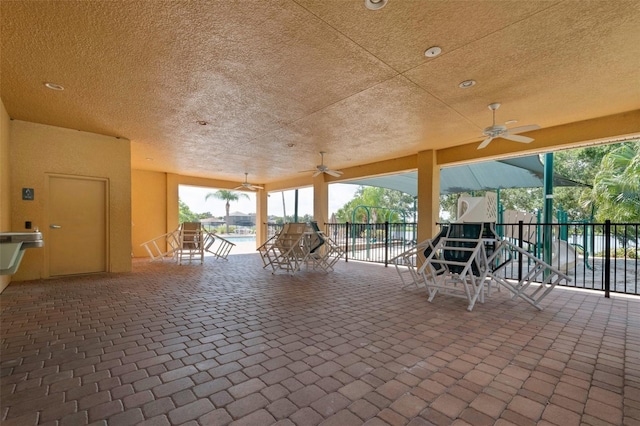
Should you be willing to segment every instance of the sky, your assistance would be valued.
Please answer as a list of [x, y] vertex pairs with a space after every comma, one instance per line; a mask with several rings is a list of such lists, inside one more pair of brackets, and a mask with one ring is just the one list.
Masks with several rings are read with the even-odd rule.
[[[223, 217], [225, 213], [225, 201], [211, 197], [205, 202], [206, 194], [217, 191], [215, 188], [208, 188], [180, 185], [179, 190], [179, 199], [186, 203], [193, 212], [198, 213], [210, 212], [217, 217]], [[334, 213], [352, 199], [355, 192], [360, 185], [346, 184], [329, 184], [329, 216]], [[306, 214], [313, 216], [313, 187], [299, 188], [298, 195], [298, 215], [302, 216]], [[249, 198], [242, 197], [237, 201], [231, 201], [230, 212], [255, 213], [256, 209], [255, 200], [255, 193], [245, 191]], [[283, 205], [282, 192], [271, 192], [268, 199], [268, 215], [283, 216]], [[285, 206], [287, 215], [292, 216], [294, 212], [294, 190], [284, 191]]]

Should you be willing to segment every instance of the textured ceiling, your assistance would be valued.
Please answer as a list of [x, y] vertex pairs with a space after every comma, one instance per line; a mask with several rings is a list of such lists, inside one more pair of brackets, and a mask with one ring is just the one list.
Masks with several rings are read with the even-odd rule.
[[[640, 109], [640, 1], [460, 1], [390, 0], [383, 10], [368, 11], [363, 0], [221, 0], [217, 1], [5, 1], [1, 2], [0, 86], [2, 99], [11, 118], [128, 138], [132, 149], [132, 167], [242, 182], [247, 171], [251, 182], [268, 183], [295, 176], [319, 163], [318, 151], [327, 151], [325, 162], [333, 168], [344, 168], [482, 140], [482, 129], [492, 123], [488, 103], [501, 102], [497, 121], [518, 120], [516, 126], [536, 123], [544, 128]], [[436, 58], [425, 58], [424, 50], [439, 45], [444, 52]], [[469, 89], [458, 89], [458, 82], [474, 78], [479, 84]], [[64, 92], [45, 89], [44, 81], [64, 85]]]

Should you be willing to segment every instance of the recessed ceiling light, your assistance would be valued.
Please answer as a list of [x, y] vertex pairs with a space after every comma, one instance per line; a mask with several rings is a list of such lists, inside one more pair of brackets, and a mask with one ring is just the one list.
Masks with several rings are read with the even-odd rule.
[[203, 126], [207, 125], [208, 123], [208, 122], [203, 120], [200, 120], [196, 121], [197, 124]]
[[514, 124], [518, 122], [518, 120], [512, 119], [511, 120], [507, 120], [505, 123], [505, 125], [507, 125]]
[[365, 0], [365, 7], [370, 10], [378, 10], [382, 8], [386, 5], [388, 0]]
[[437, 46], [433, 46], [433, 47], [428, 48], [424, 53], [425, 56], [431, 58], [435, 57], [441, 54], [442, 50], [441, 48]]
[[64, 90], [64, 87], [61, 85], [54, 83], [50, 82], [46, 82], [45, 84], [44, 82], [45, 87], [50, 88], [48, 89], [60, 91]]
[[476, 81], [474, 80], [466, 80], [460, 83], [459, 82], [459, 87], [465, 89], [465, 88], [469, 88], [476, 85]]
[[153, 161], [153, 158], [149, 157], [147, 157], [146, 160], [149, 161]]

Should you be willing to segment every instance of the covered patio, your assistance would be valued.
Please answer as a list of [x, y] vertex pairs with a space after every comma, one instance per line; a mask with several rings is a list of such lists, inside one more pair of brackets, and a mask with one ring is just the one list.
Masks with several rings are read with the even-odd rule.
[[557, 287], [540, 312], [523, 302], [510, 301], [507, 291], [497, 292], [469, 313], [461, 299], [441, 297], [428, 304], [425, 291], [401, 289], [394, 269], [369, 264], [339, 262], [331, 275], [309, 271], [293, 275], [273, 274], [262, 268], [257, 254], [230, 255], [229, 262], [206, 261], [203, 266], [135, 261], [132, 272], [38, 281], [9, 286], [2, 294], [2, 425], [77, 424], [323, 425], [534, 424], [576, 425], [633, 424], [640, 423], [640, 307], [636, 300], [617, 295], [608, 300], [597, 294]]
[[[0, 276], [1, 425], [284, 425], [557, 424], [639, 424], [638, 301], [557, 288], [541, 312], [510, 300], [503, 290], [469, 313], [459, 299], [440, 298], [430, 305], [422, 292], [401, 290], [395, 271], [374, 265], [338, 262], [335, 273], [272, 274], [262, 268], [257, 254], [231, 256], [229, 262], [205, 261], [203, 266], [148, 263], [141, 243], [178, 228], [180, 184], [227, 190], [256, 188], [257, 242], [267, 240], [268, 193], [313, 186], [314, 220], [323, 225], [329, 218], [329, 184], [378, 176], [418, 172], [418, 242], [435, 235], [439, 206], [440, 171], [449, 167], [637, 138], [640, 134], [638, 75], [640, 6], [638, 2], [496, 1], [469, 2], [357, 0], [44, 2], [0, 1], [0, 232], [40, 229], [45, 246], [27, 254], [17, 274]], [[489, 146], [478, 149], [492, 134], [498, 135]]]

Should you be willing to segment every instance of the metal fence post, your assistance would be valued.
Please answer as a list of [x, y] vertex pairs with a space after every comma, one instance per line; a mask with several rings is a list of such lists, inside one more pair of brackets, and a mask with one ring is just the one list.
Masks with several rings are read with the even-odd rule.
[[389, 241], [389, 222], [385, 220], [384, 227], [384, 231], [385, 235], [384, 240], [385, 251], [384, 256], [384, 264], [386, 268], [388, 265], [388, 261]]
[[349, 232], [350, 226], [349, 222], [346, 222], [345, 224], [346, 228], [345, 233], [345, 262], [348, 262], [349, 242]]
[[[518, 223], [518, 233], [519, 237], [518, 242], [518, 247], [522, 249], [523, 247], [523, 243], [524, 225], [522, 220], [521, 219]], [[523, 266], [523, 259], [521, 255], [518, 255], [518, 280], [520, 281], [522, 280]]]
[[605, 246], [604, 274], [604, 282], [605, 298], [610, 298], [610, 278], [611, 256], [611, 252], [610, 254], [611, 246], [610, 240], [611, 236], [611, 221], [607, 219], [605, 222], [604, 230]]

